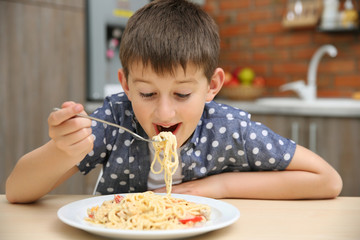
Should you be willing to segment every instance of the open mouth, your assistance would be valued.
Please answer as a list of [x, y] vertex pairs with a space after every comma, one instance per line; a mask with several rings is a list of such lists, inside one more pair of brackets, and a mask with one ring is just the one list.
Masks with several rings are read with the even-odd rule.
[[156, 131], [158, 135], [161, 132], [173, 132], [171, 133], [176, 134], [177, 131], [180, 125], [181, 124], [177, 124], [170, 126], [166, 127], [158, 125], [154, 125], [156, 126]]

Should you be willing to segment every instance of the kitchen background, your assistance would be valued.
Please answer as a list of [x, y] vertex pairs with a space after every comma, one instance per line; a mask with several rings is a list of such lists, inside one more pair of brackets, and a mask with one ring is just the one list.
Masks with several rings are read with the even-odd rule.
[[[5, 193], [5, 181], [19, 158], [24, 154], [45, 143], [48, 139], [47, 117], [52, 108], [59, 106], [66, 100], [81, 102], [90, 109], [99, 104], [90, 95], [91, 86], [89, 66], [93, 49], [88, 48], [87, 36], [91, 27], [87, 23], [87, 0], [0, 0], [0, 107], [1, 111], [0, 132], [0, 193]], [[324, 44], [333, 44], [339, 52], [336, 57], [323, 56], [319, 64], [317, 77], [318, 97], [327, 98], [356, 98], [360, 88], [360, 31], [358, 27], [349, 29], [329, 28], [322, 28], [321, 18], [324, 11], [319, 7], [323, 1], [247, 0], [240, 1], [224, 0], [206, 0], [201, 2], [204, 8], [215, 20], [219, 25], [221, 40], [220, 66], [233, 75], [243, 68], [250, 68], [261, 79], [261, 97], [298, 97], [293, 91], [278, 91], [281, 85], [306, 78], [309, 62], [315, 51]], [[253, 119], [261, 121], [282, 135], [291, 138], [295, 137], [300, 144], [312, 148], [332, 164], [342, 175], [344, 182], [343, 196], [360, 196], [360, 178], [358, 172], [360, 168], [360, 108], [347, 114], [334, 115], [302, 113], [293, 114], [275, 111], [257, 112], [253, 113]], [[78, 173], [53, 193], [91, 193], [98, 174], [98, 170], [84, 177]], [[302, 3], [302, 14], [289, 15], [295, 8], [296, 1]], [[242, 100], [234, 102], [247, 111], [246, 106], [257, 104]], [[127, 6], [129, 1], [118, 0], [117, 4], [121, 7]], [[343, 10], [345, 1], [339, 1], [339, 10]], [[352, 1], [355, 8], [359, 11], [359, 1]], [[308, 7], [313, 9], [309, 14], [305, 11]], [[106, 37], [101, 31], [98, 35]]]

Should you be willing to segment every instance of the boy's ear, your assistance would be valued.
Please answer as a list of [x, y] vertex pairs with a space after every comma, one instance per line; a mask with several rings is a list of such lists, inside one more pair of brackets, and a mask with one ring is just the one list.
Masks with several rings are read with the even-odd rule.
[[206, 99], [207, 103], [208, 102], [212, 101], [216, 95], [220, 90], [225, 80], [225, 74], [223, 69], [222, 68], [218, 68], [215, 70], [210, 82], [208, 91]]
[[118, 72], [118, 78], [121, 85], [125, 93], [128, 97], [130, 100], [129, 93], [129, 88], [127, 80], [124, 73], [123, 69], [119, 69]]

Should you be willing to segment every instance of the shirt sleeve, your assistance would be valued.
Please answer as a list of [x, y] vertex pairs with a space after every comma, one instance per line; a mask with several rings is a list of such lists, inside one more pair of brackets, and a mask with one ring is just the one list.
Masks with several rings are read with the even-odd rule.
[[[78, 169], [82, 174], [86, 174], [89, 172], [99, 164], [104, 164], [107, 160], [108, 156], [112, 150], [115, 139], [118, 129], [99, 122], [93, 120], [91, 128], [92, 128], [92, 134], [94, 138], [94, 146], [92, 151], [86, 155], [84, 159], [78, 164]], [[113, 113], [112, 103], [109, 97], [104, 100], [103, 106], [99, 108], [90, 115], [102, 119], [106, 121], [117, 123], [117, 120]]]
[[277, 134], [270, 129], [266, 126], [258, 122], [248, 121], [246, 129], [243, 136], [245, 141], [245, 150], [247, 159], [249, 164], [252, 169], [256, 171], [267, 170], [285, 170], [291, 161], [295, 151], [296, 147], [296, 143], [293, 141]]

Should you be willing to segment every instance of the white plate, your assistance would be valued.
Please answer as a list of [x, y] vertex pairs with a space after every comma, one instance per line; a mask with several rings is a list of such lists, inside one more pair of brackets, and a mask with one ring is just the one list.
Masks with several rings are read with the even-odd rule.
[[[60, 208], [57, 213], [58, 216], [61, 221], [73, 227], [81, 229], [98, 235], [115, 238], [140, 239], [172, 239], [188, 237], [197, 235], [222, 228], [223, 228], [235, 222], [240, 217], [240, 212], [232, 205], [222, 201], [209, 198], [179, 194], [171, 194], [172, 197], [185, 199], [185, 200], [197, 203], [206, 204], [211, 207], [211, 214], [210, 219], [204, 226], [186, 229], [176, 230], [132, 230], [110, 229], [88, 223], [84, 219], [87, 215], [87, 209], [97, 205], [101, 205], [106, 200], [110, 200], [114, 198], [114, 195], [107, 195], [89, 198], [70, 203]], [[119, 194], [124, 196], [127, 194]]]

